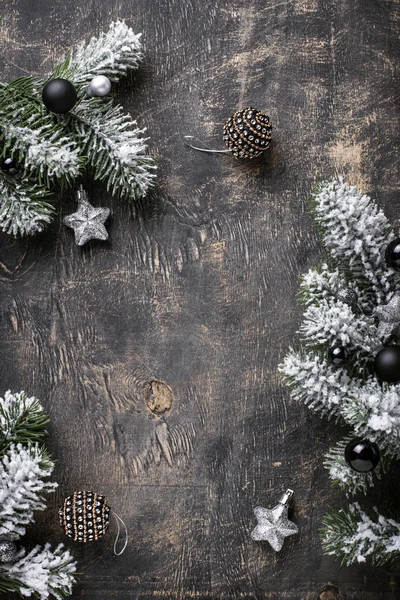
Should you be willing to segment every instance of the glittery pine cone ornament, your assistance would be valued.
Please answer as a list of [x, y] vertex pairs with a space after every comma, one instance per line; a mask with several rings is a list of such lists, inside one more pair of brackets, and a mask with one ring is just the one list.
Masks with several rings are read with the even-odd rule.
[[247, 158], [251, 159], [259, 156], [269, 147], [272, 136], [272, 127], [268, 116], [257, 110], [250, 107], [236, 112], [226, 121], [224, 128], [224, 134], [223, 138], [228, 147], [236, 158]]
[[67, 536], [76, 541], [85, 543], [89, 541], [96, 541], [105, 534], [109, 526], [111, 508], [104, 496], [98, 494], [90, 491], [77, 491], [65, 499], [63, 504], [59, 510], [60, 525], [64, 530]]

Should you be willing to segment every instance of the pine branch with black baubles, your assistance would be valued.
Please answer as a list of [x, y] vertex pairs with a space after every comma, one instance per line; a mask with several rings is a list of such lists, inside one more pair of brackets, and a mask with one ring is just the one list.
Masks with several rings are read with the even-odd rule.
[[[331, 479], [349, 494], [364, 493], [380, 478], [389, 462], [400, 459], [400, 241], [383, 213], [371, 199], [339, 179], [319, 186], [312, 199], [312, 214], [321, 232], [322, 242], [327, 252], [327, 260], [317, 268], [310, 269], [301, 279], [300, 296], [306, 308], [300, 330], [301, 341], [299, 347], [291, 349], [280, 366], [280, 371], [293, 399], [303, 402], [311, 409], [323, 416], [334, 419], [348, 426], [350, 432], [328, 452], [325, 463]], [[400, 554], [400, 525], [379, 515], [369, 516], [357, 505], [353, 504], [326, 517], [322, 534], [325, 552], [339, 556], [348, 564], [357, 561], [362, 562], [369, 553], [376, 562], [388, 561]]]
[[94, 178], [105, 182], [108, 190], [124, 199], [134, 199], [144, 196], [155, 178], [155, 163], [147, 153], [145, 130], [138, 127], [137, 123], [108, 97], [113, 82], [118, 82], [130, 69], [137, 69], [143, 57], [139, 34], [135, 34], [125, 23], [118, 21], [111, 24], [109, 30], [72, 50], [45, 82], [36, 77], [22, 77], [8, 84], [0, 83], [0, 130], [2, 149], [0, 180], [0, 229], [11, 234], [29, 235], [41, 231], [51, 221], [54, 210], [49, 198], [56, 184], [69, 185], [88, 167]]
[[20, 539], [26, 532], [27, 526], [34, 521], [34, 512], [46, 508], [44, 494], [54, 491], [58, 484], [47, 481], [54, 469], [54, 464], [42, 443], [48, 418], [39, 401], [33, 397], [29, 397], [23, 392], [13, 394], [8, 391], [0, 401], [0, 592], [16, 592], [25, 597], [35, 597], [43, 600], [53, 596], [60, 600], [71, 594], [76, 566], [71, 554], [60, 543], [54, 550], [47, 542], [43, 548], [38, 545], [28, 552], [20, 545]]

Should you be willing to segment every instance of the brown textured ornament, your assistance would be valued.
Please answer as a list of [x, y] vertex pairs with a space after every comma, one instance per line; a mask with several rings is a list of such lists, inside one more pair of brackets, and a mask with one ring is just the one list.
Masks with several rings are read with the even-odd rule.
[[235, 112], [226, 122], [224, 126], [224, 134], [223, 138], [226, 144], [232, 153], [236, 158], [246, 158], [250, 159], [258, 157], [269, 147], [272, 136], [272, 126], [267, 115], [251, 107], [249, 107]]
[[89, 541], [95, 541], [105, 534], [109, 526], [111, 508], [104, 496], [90, 491], [83, 490], [75, 492], [64, 500], [63, 504], [59, 510], [59, 516], [60, 524], [67, 536], [76, 541], [85, 543]]

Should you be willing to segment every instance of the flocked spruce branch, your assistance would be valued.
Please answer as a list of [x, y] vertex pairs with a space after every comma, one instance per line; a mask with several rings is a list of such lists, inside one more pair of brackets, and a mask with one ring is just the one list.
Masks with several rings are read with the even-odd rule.
[[52, 596], [59, 600], [71, 595], [76, 568], [76, 564], [70, 552], [60, 543], [53, 551], [49, 543], [42, 548], [37, 546], [27, 554], [23, 549], [14, 562], [0, 566], [0, 591], [14, 591], [25, 597], [35, 597], [43, 600]]
[[25, 392], [13, 393], [8, 391], [4, 394], [4, 398], [0, 399], [0, 458], [4, 456], [10, 445], [14, 443], [27, 444], [33, 444], [41, 441], [46, 432], [44, 427], [48, 424], [49, 419], [38, 399], [34, 397], [29, 397]]
[[113, 105], [111, 101], [96, 98], [82, 101], [75, 109], [74, 114], [70, 116], [70, 127], [75, 139], [79, 142], [88, 158], [88, 162], [95, 178], [106, 182], [108, 190], [113, 194], [118, 194], [124, 198], [139, 198], [144, 195], [151, 184], [154, 176], [154, 160], [145, 154], [146, 146], [145, 130], [137, 128], [137, 123], [123, 113], [122, 109]]
[[15, 175], [0, 174], [0, 229], [9, 233], [25, 235], [41, 231], [51, 221], [53, 210], [47, 199], [56, 184], [71, 185], [88, 165], [95, 178], [106, 182], [107, 189], [125, 199], [143, 197], [155, 179], [155, 162], [148, 156], [146, 140], [143, 136], [145, 129], [138, 127], [136, 122], [128, 115], [124, 115], [121, 108], [114, 105], [110, 98], [89, 98], [87, 88], [93, 76], [101, 74], [116, 82], [131, 69], [136, 69], [143, 57], [139, 35], [135, 34], [124, 22], [111, 23], [108, 31], [71, 51], [49, 78], [60, 77], [68, 79], [75, 85], [78, 95], [78, 104], [66, 115], [56, 115], [47, 111], [42, 102], [41, 92], [45, 82], [35, 77], [22, 77], [8, 84], [0, 84], [0, 133], [3, 157], [12, 157], [18, 161], [20, 172]]
[[[312, 198], [312, 213], [321, 233], [322, 243], [326, 251], [326, 261], [302, 276], [299, 296], [305, 307], [304, 318], [299, 332], [300, 340], [299, 347], [290, 349], [280, 366], [280, 371], [293, 399], [302, 402], [312, 410], [328, 418], [332, 418], [348, 426], [349, 434], [328, 451], [325, 462], [331, 479], [349, 494], [366, 491], [381, 476], [382, 468], [392, 460], [400, 458], [400, 384], [390, 384], [378, 381], [373, 370], [374, 357], [388, 340], [382, 334], [375, 309], [389, 302], [399, 290], [400, 279], [384, 259], [384, 251], [390, 240], [396, 237], [384, 214], [368, 196], [340, 180], [321, 185]], [[372, 473], [359, 473], [350, 468], [344, 457], [344, 450], [349, 440], [355, 438], [367, 439], [378, 444], [382, 458], [381, 465]], [[334, 346], [345, 348], [348, 358], [346, 365], [339, 368], [332, 364], [328, 350]], [[345, 295], [350, 293], [357, 300], [352, 302]], [[324, 547], [331, 534], [327, 530]]]
[[322, 542], [324, 549], [327, 554], [339, 556], [344, 564], [362, 563], [370, 556], [374, 565], [379, 565], [389, 562], [400, 561], [400, 524], [392, 519], [384, 517], [375, 509], [374, 514], [370, 515], [363, 511], [358, 503], [352, 503], [348, 507], [337, 510], [333, 510], [323, 518]]
[[37, 444], [30, 444], [26, 446], [21, 444], [13, 445], [12, 443], [0, 464], [0, 538], [16, 539], [25, 534], [27, 525], [33, 521], [34, 511], [43, 510], [46, 506], [43, 494], [54, 491], [58, 484], [44, 481], [51, 475], [54, 468], [54, 464], [43, 449]]
[[[34, 512], [45, 508], [45, 494], [54, 491], [58, 484], [48, 481], [55, 465], [42, 444], [48, 417], [39, 401], [23, 392], [14, 394], [8, 391], [0, 401], [0, 541], [13, 542], [25, 534], [26, 527], [34, 521]], [[44, 548], [37, 547], [28, 553], [22, 548], [10, 562], [2, 562], [0, 553], [0, 592], [14, 591], [23, 596], [34, 596], [43, 600], [52, 595], [60, 599], [71, 594], [76, 566], [72, 556], [60, 545], [53, 551], [47, 543]]]
[[97, 37], [92, 37], [88, 44], [82, 43], [68, 54], [66, 58], [55, 70], [54, 76], [69, 79], [77, 86], [87, 86], [95, 75], [105, 75], [112, 81], [116, 82], [130, 70], [136, 70], [143, 59], [142, 46], [140, 40], [142, 34], [136, 34], [121, 21], [111, 23], [108, 32], [103, 32]]

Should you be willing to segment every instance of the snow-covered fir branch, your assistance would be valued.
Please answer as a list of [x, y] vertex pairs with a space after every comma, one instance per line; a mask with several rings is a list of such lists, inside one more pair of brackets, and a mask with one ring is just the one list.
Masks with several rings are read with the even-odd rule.
[[113, 81], [117, 81], [130, 70], [137, 69], [143, 57], [140, 39], [142, 34], [136, 34], [123, 21], [111, 22], [108, 32], [103, 32], [97, 37], [92, 37], [89, 43], [82, 42], [76, 50], [72, 51], [56, 70], [54, 76], [67, 78], [77, 86], [87, 86], [95, 75], [104, 75]]
[[[400, 459], [400, 383], [386, 383], [378, 380], [374, 373], [374, 360], [383, 343], [393, 339], [390, 320], [386, 331], [379, 322], [384, 307], [399, 290], [400, 278], [386, 263], [384, 255], [388, 243], [396, 237], [383, 213], [371, 199], [356, 189], [339, 180], [325, 184], [318, 189], [313, 198], [313, 214], [322, 234], [322, 241], [329, 255], [328, 260], [317, 268], [311, 269], [302, 277], [299, 295], [305, 307], [304, 318], [300, 330], [301, 338], [299, 348], [290, 350], [280, 366], [280, 371], [293, 399], [300, 401], [313, 410], [347, 425], [350, 433], [329, 450], [324, 463], [333, 482], [348, 494], [365, 493], [384, 472], [391, 459]], [[330, 513], [324, 521], [323, 541], [326, 552], [340, 556], [345, 563], [362, 562], [369, 553], [377, 564], [400, 555], [400, 524], [379, 515], [372, 519], [356, 503], [347, 508]], [[364, 439], [378, 444], [382, 460], [372, 473], [357, 473], [346, 463], [345, 452], [347, 444], [355, 438]], [[334, 364], [329, 355], [329, 349], [336, 346], [343, 348], [347, 356], [342, 364]]]
[[400, 524], [394, 520], [380, 515], [376, 509], [372, 517], [362, 510], [358, 503], [354, 503], [337, 511], [332, 511], [323, 518], [322, 542], [326, 553], [340, 557], [343, 564], [364, 563], [369, 555], [375, 565], [400, 559]]
[[318, 305], [309, 305], [305, 311], [300, 329], [305, 345], [309, 346], [322, 345], [327, 349], [335, 343], [345, 347], [352, 355], [354, 359], [362, 360], [366, 354], [370, 356], [381, 348], [376, 333], [376, 329], [373, 318], [363, 315], [355, 315], [350, 306], [334, 299], [322, 299]]
[[70, 118], [70, 126], [77, 141], [84, 146], [84, 152], [87, 156], [95, 178], [106, 182], [108, 190], [125, 198], [137, 198], [145, 195], [155, 178], [155, 164], [153, 159], [146, 154], [147, 149], [146, 140], [143, 136], [146, 130], [137, 128], [137, 123], [118, 106], [113, 106], [112, 102], [95, 98], [88, 100], [83, 100], [76, 108], [75, 112]]
[[303, 304], [307, 306], [314, 304], [318, 304], [322, 301], [336, 296], [340, 288], [341, 276], [338, 269], [330, 270], [326, 263], [322, 263], [318, 268], [312, 268], [301, 277], [299, 296]]
[[371, 296], [371, 301], [382, 303], [395, 284], [394, 271], [383, 261], [382, 250], [387, 244], [392, 233], [391, 227], [382, 210], [366, 195], [362, 193], [355, 187], [349, 186], [342, 179], [321, 185], [313, 197], [313, 210], [316, 222], [321, 227], [323, 243], [333, 259], [359, 286], [364, 288]]
[[289, 388], [291, 396], [294, 400], [302, 402], [315, 412], [319, 412], [328, 417], [339, 416], [341, 404], [347, 393], [351, 380], [346, 371], [333, 368], [328, 362], [326, 358], [313, 351], [302, 352], [291, 349], [279, 367], [279, 371]]
[[286, 356], [280, 367], [280, 372], [289, 389], [292, 398], [303, 403], [316, 412], [320, 412], [326, 416], [339, 418], [352, 428], [354, 435], [367, 438], [378, 443], [381, 449], [387, 456], [400, 458], [400, 384], [393, 385], [381, 384], [372, 376], [362, 380], [354, 376], [350, 376], [345, 369], [333, 367], [326, 358], [313, 351], [299, 351], [291, 350]]
[[13, 393], [9, 390], [4, 394], [4, 398], [0, 398], [0, 457], [4, 453], [12, 443], [30, 443], [39, 442], [42, 438], [45, 432], [44, 428], [49, 420], [48, 416], [37, 398], [28, 396], [24, 391], [17, 393]]
[[10, 446], [0, 463], [0, 535], [9, 539], [15, 539], [25, 534], [26, 526], [33, 521], [33, 513], [37, 510], [43, 510], [46, 505], [42, 494], [54, 491], [58, 484], [44, 481], [52, 473], [54, 465], [45, 451], [36, 444], [23, 445], [19, 443]]
[[18, 161], [20, 172], [12, 176], [0, 174], [0, 230], [15, 235], [29, 235], [43, 230], [46, 224], [50, 222], [54, 211], [46, 200], [56, 184], [63, 183], [70, 185], [83, 170], [88, 162], [97, 179], [105, 181], [108, 190], [125, 198], [138, 198], [145, 194], [155, 178], [155, 162], [146, 154], [147, 148], [144, 132], [129, 115], [124, 115], [120, 107], [113, 107], [111, 98], [88, 98], [87, 89], [93, 76], [102, 74], [117, 82], [130, 69], [136, 69], [143, 58], [139, 34], [135, 34], [124, 22], [118, 21], [111, 24], [109, 30], [78, 46], [55, 70], [52, 77], [63, 77], [70, 80], [77, 88], [79, 98], [77, 104], [68, 115], [55, 115], [45, 108], [41, 95], [44, 83], [36, 77], [22, 77], [7, 85], [0, 83], [0, 132], [3, 142], [3, 155], [7, 154]]
[[31, 235], [43, 230], [46, 225], [51, 222], [54, 209], [47, 201], [49, 194], [48, 189], [43, 185], [36, 183], [32, 183], [28, 180], [13, 180], [9, 177], [4, 176], [0, 176], [0, 228], [3, 232], [15, 235]]
[[5, 140], [3, 152], [10, 149], [23, 166], [24, 171], [23, 175], [27, 177], [36, 177], [39, 182], [45, 182], [49, 186], [49, 180], [56, 179], [61, 182], [65, 179], [70, 182], [80, 174], [83, 164], [83, 160], [80, 156], [80, 151], [75, 141], [63, 133], [62, 129], [56, 128], [52, 125], [48, 124], [33, 128], [26, 126], [18, 126], [9, 121], [0, 120], [0, 124]]
[[15, 562], [0, 565], [0, 577], [5, 576], [10, 582], [14, 582], [13, 590], [16, 582], [20, 596], [29, 597], [33, 596], [41, 600], [45, 600], [52, 596], [60, 600], [72, 594], [72, 587], [75, 582], [76, 564], [70, 552], [61, 544], [52, 550], [49, 543], [42, 548], [37, 546], [27, 554], [22, 550]]

